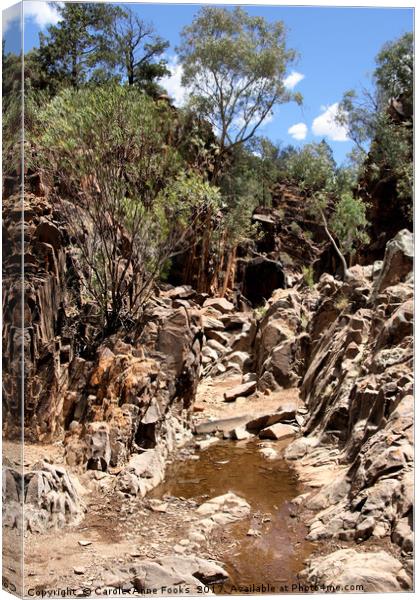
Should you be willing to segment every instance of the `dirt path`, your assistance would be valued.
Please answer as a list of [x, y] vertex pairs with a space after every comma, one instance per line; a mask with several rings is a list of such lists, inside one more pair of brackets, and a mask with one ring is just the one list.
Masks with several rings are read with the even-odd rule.
[[223, 394], [231, 388], [241, 383], [242, 375], [235, 375], [225, 379], [213, 379], [209, 378], [201, 381], [198, 386], [196, 398], [194, 405], [195, 416], [195, 420], [209, 419], [228, 418], [239, 416], [245, 414], [255, 415], [260, 414], [274, 412], [283, 406], [291, 404], [297, 407], [302, 405], [299, 396], [299, 388], [294, 388], [286, 389], [266, 394], [259, 392], [248, 398], [239, 398], [234, 402], [224, 402]]

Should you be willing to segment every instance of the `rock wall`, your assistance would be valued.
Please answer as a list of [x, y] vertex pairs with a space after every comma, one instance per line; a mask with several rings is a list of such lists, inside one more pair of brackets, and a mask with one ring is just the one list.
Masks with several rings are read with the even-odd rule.
[[124, 466], [133, 454], [160, 447], [170, 450], [177, 444], [183, 442], [188, 426], [190, 408], [197, 384], [201, 358], [202, 333], [201, 314], [192, 310], [188, 311], [183, 307], [174, 308], [178, 298], [161, 297], [149, 303], [144, 312], [139, 336], [133, 334], [131, 342], [123, 341], [118, 334], [110, 338], [99, 348], [86, 382], [78, 379], [80, 389], [68, 389], [65, 398], [65, 417], [69, 424], [65, 439], [67, 463], [80, 470], [91, 469], [106, 471], [111, 467]]
[[[190, 410], [199, 376], [203, 332], [200, 312], [183, 305], [183, 293], [194, 294], [191, 289], [158, 294], [145, 308], [133, 331], [120, 333], [107, 339], [93, 355], [89, 349], [98, 330], [90, 305], [83, 296], [83, 277], [59, 207], [45, 197], [26, 192], [23, 213], [19, 194], [6, 198], [4, 204], [4, 319], [3, 336], [4, 358], [4, 440], [20, 439], [23, 426], [26, 443], [64, 442], [66, 461], [71, 470], [80, 474], [87, 470], [106, 471], [127, 466], [132, 456], [155, 455], [158, 475], [155, 485], [163, 476], [165, 461], [169, 453], [188, 439]], [[55, 476], [51, 472], [61, 473], [62, 466], [22, 468], [21, 472], [8, 470], [5, 498], [6, 527], [36, 530], [69, 524], [79, 511], [65, 508], [80, 504], [76, 490], [66, 492], [54, 487], [60, 477], [61, 484], [67, 476]], [[21, 352], [24, 345], [24, 424], [21, 423]], [[35, 486], [41, 496], [36, 501], [18, 493], [18, 487]], [[24, 237], [24, 290], [22, 307], [21, 253], [23, 233]], [[24, 501], [27, 524], [16, 517]]]
[[305, 499], [305, 508], [314, 511], [310, 523], [309, 540], [336, 539], [359, 542], [369, 539], [379, 540], [389, 538], [399, 546], [409, 575], [412, 569], [411, 556], [413, 548], [413, 282], [413, 236], [405, 229], [387, 244], [384, 261], [368, 267], [355, 267], [350, 270], [351, 277], [346, 283], [338, 282], [328, 275], [322, 277], [316, 291], [319, 297], [308, 328], [310, 342], [301, 391], [308, 413], [302, 428], [303, 436], [288, 447], [285, 455], [295, 462], [298, 472], [304, 462], [308, 476], [308, 466], [315, 471], [325, 464], [338, 464], [339, 475], [319, 488]]
[[[27, 438], [39, 440], [58, 435], [63, 429], [62, 416], [62, 395], [68, 384], [69, 366], [75, 353], [77, 340], [81, 339], [78, 320], [81, 308], [77, 263], [67, 245], [68, 239], [58, 209], [44, 199], [27, 192], [22, 220], [22, 205], [16, 197], [5, 198], [3, 209], [3, 224], [6, 250], [3, 263], [4, 310], [3, 319], [4, 375], [5, 435], [10, 438], [19, 433], [20, 397], [18, 390], [21, 345], [24, 344], [24, 372], [25, 390], [24, 424]], [[21, 268], [16, 274], [16, 267], [21, 265], [22, 232], [24, 236], [24, 292], [22, 305]], [[24, 315], [24, 331], [21, 327], [20, 310]]]

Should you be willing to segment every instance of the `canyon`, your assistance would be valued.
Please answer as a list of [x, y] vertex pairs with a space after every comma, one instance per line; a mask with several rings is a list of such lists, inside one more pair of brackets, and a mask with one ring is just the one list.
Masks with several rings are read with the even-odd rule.
[[[69, 588], [78, 596], [124, 592], [159, 594], [177, 588], [179, 594], [252, 593], [330, 590], [397, 591], [413, 589], [413, 234], [403, 229], [387, 242], [383, 258], [369, 265], [353, 265], [344, 279], [335, 275], [337, 259], [314, 222], [312, 240], [301, 237], [286, 224], [299, 217], [299, 193], [284, 186], [272, 208], [256, 210], [252, 218], [262, 224], [264, 235], [258, 242], [259, 257], [238, 257], [236, 266], [242, 286], [239, 292], [219, 298], [184, 285], [158, 284], [134, 328], [108, 336], [95, 346], [91, 343], [95, 328], [83, 296], [77, 259], [58, 208], [36, 192], [25, 198], [25, 294], [22, 308], [16, 270], [21, 247], [19, 198], [12, 195], [5, 199], [6, 251], [5, 255], [4, 384], [4, 474], [3, 497], [6, 581], [11, 590], [24, 574], [24, 593]], [[22, 337], [17, 320], [21, 309], [25, 313], [24, 346], [24, 418], [19, 401]], [[314, 264], [316, 283], [308, 285], [300, 274], [302, 265]], [[26, 551], [23, 574], [15, 564], [22, 540]], [[18, 438], [23, 434], [25, 443], [22, 454]]]

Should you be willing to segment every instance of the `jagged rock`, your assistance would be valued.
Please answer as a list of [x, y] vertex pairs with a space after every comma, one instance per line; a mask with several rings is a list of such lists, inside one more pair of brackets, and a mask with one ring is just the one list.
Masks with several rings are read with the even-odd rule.
[[302, 572], [302, 576], [306, 577], [309, 583], [319, 585], [340, 587], [362, 585], [362, 592], [395, 592], [405, 590], [408, 586], [401, 581], [401, 575], [403, 571], [403, 566], [399, 561], [384, 551], [374, 552], [361, 552], [351, 549], [342, 549], [323, 557], [312, 559], [309, 566]]
[[245, 427], [241, 426], [239, 426], [234, 429], [231, 433], [231, 438], [238, 441], [248, 439], [252, 437], [253, 437], [251, 433], [249, 433]]
[[250, 355], [246, 352], [236, 351], [226, 356], [225, 361], [229, 364], [234, 364], [238, 365], [241, 369], [242, 370], [243, 369], [246, 362], [250, 360]]
[[235, 313], [231, 314], [222, 315], [221, 320], [226, 331], [239, 330], [237, 329], [243, 330], [244, 326], [248, 325], [250, 321], [250, 316], [245, 313]]
[[[34, 533], [40, 533], [53, 528], [60, 528], [78, 523], [84, 515], [84, 505], [80, 498], [75, 485], [67, 471], [62, 467], [42, 461], [32, 467], [31, 471], [25, 474], [22, 482], [22, 475], [10, 468], [3, 468], [3, 523], [5, 527], [28, 530]], [[22, 500], [22, 483], [24, 497]]]
[[181, 285], [183, 286], [178, 286], [168, 290], [160, 292], [162, 296], [171, 299], [183, 299], [187, 300], [193, 298], [196, 293], [191, 286], [187, 285]]
[[[148, 590], [156, 589], [160, 595], [170, 594], [169, 590], [189, 589], [191, 594], [197, 594], [203, 585], [225, 581], [228, 577], [227, 572], [216, 562], [190, 556], [186, 557], [176, 556], [165, 556], [153, 561], [144, 561], [133, 563], [126, 567], [112, 567], [105, 572], [104, 579], [104, 584], [109, 587], [129, 590], [134, 588], [139, 594], [148, 595]], [[205, 595], [212, 595], [212, 592], [201, 592]]]
[[399, 520], [396, 526], [392, 533], [391, 539], [395, 543], [405, 552], [413, 552], [413, 547], [414, 537], [412, 524], [410, 525], [409, 517]]
[[264, 439], [283, 440], [296, 435], [296, 429], [290, 425], [282, 424], [283, 423], [278, 423], [262, 429], [259, 433], [259, 438]]
[[413, 269], [414, 243], [413, 234], [407, 230], [402, 230], [391, 240], [387, 243], [385, 253], [382, 269], [375, 283], [373, 291], [373, 298], [380, 293], [386, 288], [404, 280]]
[[224, 298], [220, 297], [220, 298], [214, 297], [216, 298], [210, 298], [205, 300], [203, 304], [203, 308], [212, 307], [224, 314], [234, 311], [234, 305], [230, 302]]
[[235, 401], [238, 397], [243, 396], [248, 396], [255, 392], [256, 388], [256, 381], [252, 381], [247, 383], [241, 384], [229, 390], [224, 393], [224, 400], [227, 402], [231, 402]]
[[210, 340], [214, 340], [221, 344], [221, 345], [225, 347], [229, 345], [230, 341], [230, 336], [227, 332], [216, 330], [210, 329], [206, 331], [206, 337]]
[[[222, 356], [226, 350], [226, 347], [222, 344], [215, 340], [211, 339], [207, 341], [206, 347], [209, 347], [217, 352], [218, 357]], [[204, 351], [205, 347], [203, 350]]]
[[[203, 348], [203, 350], [202, 355], [203, 359], [208, 359], [209, 362], [216, 361], [217, 361], [220, 355], [216, 350], [209, 346], [207, 346]], [[207, 361], [203, 360], [202, 361], [205, 365]]]
[[[322, 488], [313, 496], [307, 500], [306, 507], [312, 510], [322, 510], [339, 503], [348, 493], [351, 487], [346, 474], [342, 476], [335, 478], [331, 483]], [[286, 455], [289, 459], [290, 455], [286, 452]]]
[[200, 327], [200, 321], [197, 313], [195, 323], [191, 323], [193, 317], [192, 313], [188, 314], [183, 308], [169, 311], [165, 315], [157, 337], [156, 349], [165, 356], [166, 364], [175, 371], [176, 376], [180, 375], [184, 367], [189, 350], [189, 346], [191, 333], [191, 325]]
[[223, 331], [225, 328], [223, 322], [214, 317], [209, 316], [205, 314], [202, 318], [203, 322], [203, 327], [206, 332], [206, 336], [208, 334], [208, 330], [216, 330]]
[[257, 365], [258, 385], [259, 390], [276, 390], [279, 386], [285, 388], [294, 387], [297, 383], [302, 370], [302, 356], [304, 345], [304, 339], [301, 335], [302, 317], [301, 300], [295, 290], [277, 290], [269, 300], [267, 310], [261, 322], [255, 343], [257, 350], [256, 361]]
[[106, 471], [108, 468], [111, 456], [111, 452], [109, 432], [109, 428], [108, 423], [100, 422], [89, 423], [86, 438], [87, 451], [86, 452], [87, 468], [90, 469], [102, 471]]

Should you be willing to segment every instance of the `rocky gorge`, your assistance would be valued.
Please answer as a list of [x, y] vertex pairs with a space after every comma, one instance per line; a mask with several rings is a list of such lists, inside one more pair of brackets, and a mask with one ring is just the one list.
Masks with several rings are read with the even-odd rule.
[[[13, 565], [20, 538], [25, 539], [24, 591], [69, 588], [78, 596], [123, 590], [139, 594], [178, 588], [180, 593], [219, 593], [226, 584], [241, 586], [228, 553], [246, 540], [251, 545], [242, 561], [247, 561], [266, 540], [285, 545], [280, 558], [266, 558], [272, 578], [276, 579], [279, 561], [288, 561], [290, 585], [308, 586], [306, 591], [327, 590], [399, 591], [413, 589], [413, 234], [404, 229], [387, 243], [383, 261], [351, 267], [344, 281], [324, 271], [315, 285], [307, 285], [296, 269], [279, 261], [280, 253], [297, 247], [292, 238], [273, 232], [277, 208], [253, 215], [266, 226], [265, 252], [259, 261], [245, 259], [241, 292], [217, 298], [184, 285], [161, 284], [154, 292], [134, 329], [106, 337], [91, 352], [94, 321], [82, 296], [78, 262], [59, 210], [36, 193], [27, 197], [25, 232], [25, 407], [23, 424], [18, 400], [21, 336], [17, 322], [20, 289], [14, 275], [20, 249], [18, 199], [11, 196], [6, 200], [4, 359], [5, 408], [3, 496], [6, 580], [12, 587], [18, 575]], [[301, 262], [327, 260], [329, 249], [309, 241], [300, 254]], [[182, 488], [183, 472], [200, 482]], [[259, 277], [265, 284], [263, 305], [258, 295]], [[24, 457], [20, 455], [18, 437], [24, 431]], [[246, 593], [269, 591], [254, 588], [251, 575]], [[272, 478], [266, 491], [264, 477]]]

